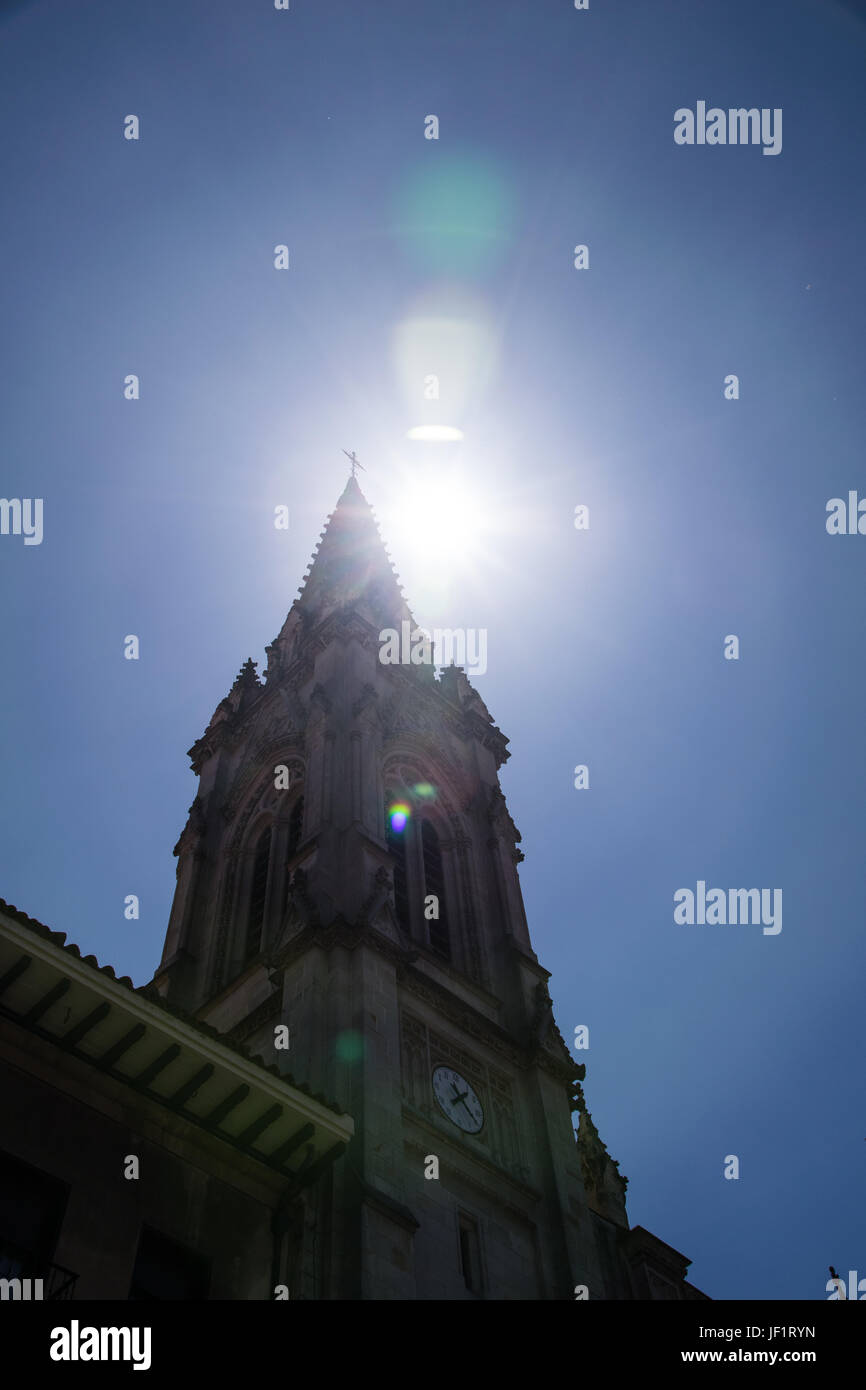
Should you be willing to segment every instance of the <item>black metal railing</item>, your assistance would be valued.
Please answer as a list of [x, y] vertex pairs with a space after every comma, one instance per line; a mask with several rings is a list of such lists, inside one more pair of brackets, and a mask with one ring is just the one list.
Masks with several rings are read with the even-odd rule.
[[30, 1298], [34, 1297], [34, 1281], [42, 1280], [41, 1295], [44, 1301], [72, 1300], [78, 1274], [43, 1258], [0, 1237], [0, 1280], [29, 1280]]

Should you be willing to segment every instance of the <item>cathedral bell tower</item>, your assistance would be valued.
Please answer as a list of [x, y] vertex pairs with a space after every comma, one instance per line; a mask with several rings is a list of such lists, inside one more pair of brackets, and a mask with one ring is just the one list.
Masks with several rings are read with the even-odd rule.
[[[380, 632], [413, 620], [353, 469], [282, 629], [268, 649], [264, 679], [248, 660], [189, 755], [200, 785], [178, 845], [177, 886], [156, 987], [162, 995], [339, 1105], [355, 1119], [355, 1136], [346, 1154], [311, 1187], [294, 1233], [292, 1299], [574, 1299], [576, 1286], [592, 1298], [639, 1297], [622, 1251], [629, 1234], [622, 1179], [587, 1116], [576, 1145], [571, 1111], [582, 1108], [581, 1075], [553, 1021], [547, 976], [532, 948], [517, 874], [519, 837], [498, 783], [508, 744], [461, 668], [447, 667], [437, 680], [432, 664], [382, 664]], [[288, 1028], [288, 1048], [275, 1046], [280, 1024]]]

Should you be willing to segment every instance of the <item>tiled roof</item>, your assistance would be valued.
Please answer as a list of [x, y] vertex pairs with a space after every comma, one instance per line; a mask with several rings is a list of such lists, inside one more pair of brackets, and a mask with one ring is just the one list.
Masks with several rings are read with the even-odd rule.
[[292, 1075], [254, 1055], [236, 1041], [229, 1041], [226, 1035], [175, 1005], [169, 1005], [152, 984], [136, 988], [129, 976], [118, 976], [111, 965], [101, 965], [93, 954], [83, 955], [77, 945], [67, 942], [65, 933], [53, 930], [0, 898], [0, 910], [21, 925], [125, 988], [155, 1005], [201, 1034], [217, 1042], [223, 1047], [296, 1089], [341, 1117], [346, 1114], [338, 1105], [320, 1093], [313, 1093], [307, 1084], [296, 1080]]

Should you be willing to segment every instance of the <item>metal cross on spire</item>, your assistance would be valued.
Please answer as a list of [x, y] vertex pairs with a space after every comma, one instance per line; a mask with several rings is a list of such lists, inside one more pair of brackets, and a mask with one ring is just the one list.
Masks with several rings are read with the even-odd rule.
[[357, 459], [353, 450], [350, 454], [348, 451], [342, 450], [343, 453], [350, 459], [351, 467], [351, 475], [354, 479], [356, 475], [355, 470], [360, 467], [363, 471], [366, 471]]

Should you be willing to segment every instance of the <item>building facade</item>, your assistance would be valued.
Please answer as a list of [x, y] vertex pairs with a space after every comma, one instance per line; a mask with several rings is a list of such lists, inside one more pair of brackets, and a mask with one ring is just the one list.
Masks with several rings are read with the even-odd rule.
[[48, 928], [0, 901], [0, 1299], [263, 1299], [288, 1295], [302, 1276], [294, 1265], [304, 1189], [344, 1152], [354, 1129], [351, 1119], [294, 1078], [253, 1058], [241, 1046], [167, 1004], [149, 987], [139, 990]]
[[264, 681], [248, 661], [190, 754], [200, 786], [178, 846], [178, 887], [156, 986], [163, 995], [272, 1062], [275, 1026], [289, 1027], [291, 1069], [337, 1100], [357, 1125], [347, 1153], [307, 1196], [306, 1236], [317, 1243], [302, 1296], [331, 1299], [574, 1299], [576, 1287], [592, 1298], [688, 1297], [683, 1256], [628, 1229], [622, 1179], [585, 1113], [576, 1145], [571, 1112], [584, 1108], [577, 1067], [553, 1021], [547, 974], [532, 949], [518, 878], [519, 838], [498, 782], [508, 743], [463, 671], [451, 666], [436, 677], [430, 661], [383, 663], [382, 631], [416, 630], [362, 490], [352, 476], [328, 522], [302, 588], [268, 654]]
[[[48, 965], [61, 981], [67, 948], [41, 935], [43, 994], [24, 994], [28, 931], [48, 932], [16, 914], [0, 919], [0, 1042], [20, 1111], [32, 1086], [55, 1086], [84, 1131], [77, 1068], [97, 1069], [107, 1090], [103, 1123], [121, 1126], [110, 1142], [100, 1129], [99, 1152], [154, 1142], [154, 1106], [172, 1112], [173, 1160], [184, 1168], [194, 1208], [152, 1197], [150, 1249], [171, 1240], [234, 1272], [208, 1284], [190, 1274], [170, 1297], [299, 1298], [321, 1300], [498, 1300], [703, 1298], [686, 1280], [687, 1259], [626, 1218], [625, 1185], [584, 1107], [582, 1075], [555, 1025], [546, 972], [533, 951], [518, 880], [519, 838], [498, 782], [508, 743], [464, 672], [453, 665], [436, 674], [430, 660], [384, 663], [381, 632], [415, 627], [366, 501], [352, 476], [329, 519], [302, 588], [268, 654], [263, 679], [249, 660], [190, 753], [199, 788], [177, 846], [177, 885], [160, 967], [143, 991], [116, 984], [111, 997], [82, 1002], [62, 1035], [57, 1030]], [[12, 1144], [8, 1163], [27, 1163], [82, 1194], [88, 1181], [33, 1134]], [[113, 1295], [135, 1297], [135, 1220], [114, 1231]], [[29, 1066], [23, 1037], [41, 1026], [44, 1067]], [[122, 1033], [121, 995], [151, 1013]], [[136, 1051], [159, 1020], [184, 1034], [167, 1043], [153, 1031], [147, 1051]], [[85, 1259], [71, 1239], [57, 1247], [60, 1266]], [[244, 1249], [226, 1264], [217, 1248], [226, 1241]], [[64, 1058], [64, 1073], [51, 1075], [51, 1050]], [[146, 1032], [114, 1057], [138, 1025]]]

